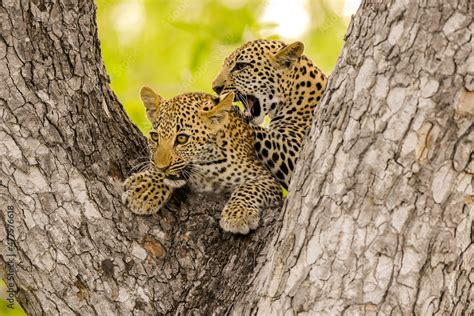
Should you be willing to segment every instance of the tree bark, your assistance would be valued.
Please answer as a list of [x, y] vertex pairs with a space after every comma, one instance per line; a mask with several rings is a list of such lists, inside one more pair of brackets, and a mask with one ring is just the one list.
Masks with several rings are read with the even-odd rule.
[[[121, 182], [130, 174], [132, 166], [148, 155], [144, 138], [128, 118], [109, 86], [109, 80], [102, 61], [95, 19], [96, 10], [92, 1], [63, 0], [59, 1], [3, 1], [0, 7], [1, 27], [0, 50], [0, 89], [1, 119], [0, 142], [0, 203], [3, 215], [0, 229], [2, 278], [6, 280], [11, 268], [10, 259], [14, 258], [17, 299], [29, 315], [94, 315], [163, 314], [173, 312], [224, 313], [248, 287], [256, 261], [279, 222], [275, 219], [279, 210], [269, 210], [264, 216], [262, 227], [256, 232], [244, 237], [223, 233], [219, 227], [219, 214], [225, 199], [221, 196], [212, 197], [180, 192], [167, 208], [155, 216], [143, 217], [134, 215], [121, 204]], [[13, 226], [9, 225], [7, 211], [13, 207]], [[8, 238], [15, 241], [14, 249], [9, 248]]]
[[345, 45], [316, 114], [289, 191], [282, 228], [270, 247], [268, 256], [246, 298], [234, 307], [235, 314], [284, 315], [302, 314], [437, 315], [474, 315], [474, 210], [473, 206], [474, 140], [474, 74], [473, 3], [469, 1], [398, 1], [364, 1], [349, 27]]
[[[180, 192], [165, 210], [152, 217], [133, 216], [120, 202], [120, 184], [140, 158], [147, 155], [144, 139], [130, 122], [112, 91], [101, 59], [95, 19], [95, 7], [91, 1], [63, 0], [52, 3], [40, 1], [3, 1], [1, 5], [0, 72], [1, 131], [0, 201], [3, 213], [13, 205], [17, 298], [28, 314], [125, 314], [193, 313], [198, 314], [342, 314], [472, 314], [474, 250], [473, 213], [473, 89], [473, 7], [462, 0], [422, 4], [417, 1], [364, 2], [349, 27], [346, 44], [333, 73], [298, 164], [282, 216], [276, 209], [265, 212], [262, 227], [245, 237], [222, 233], [217, 222], [224, 198]], [[5, 214], [0, 230], [2, 278], [7, 273], [10, 250], [7, 245], [8, 218]]]

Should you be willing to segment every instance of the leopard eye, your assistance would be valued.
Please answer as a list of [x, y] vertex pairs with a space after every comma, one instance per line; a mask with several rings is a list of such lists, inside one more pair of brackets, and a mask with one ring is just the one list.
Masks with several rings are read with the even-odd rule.
[[187, 143], [189, 139], [189, 136], [185, 134], [178, 134], [176, 137], [175, 143], [179, 145], [181, 145]]
[[158, 133], [154, 131], [150, 131], [150, 138], [153, 142], [157, 142], [159, 141], [159, 137]]
[[248, 66], [249, 64], [250, 63], [241, 62], [237, 62], [233, 68], [232, 72], [233, 71], [238, 71], [242, 70]]

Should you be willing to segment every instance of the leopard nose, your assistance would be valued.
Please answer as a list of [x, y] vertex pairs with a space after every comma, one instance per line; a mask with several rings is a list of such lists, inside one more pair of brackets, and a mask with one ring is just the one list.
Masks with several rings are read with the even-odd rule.
[[163, 172], [166, 172], [169, 168], [169, 166], [157, 166], [157, 168]]
[[222, 91], [224, 87], [225, 86], [220, 85], [222, 86], [213, 85], [212, 89], [218, 94], [220, 94]]
[[163, 172], [165, 172], [169, 169], [169, 165], [161, 164], [155, 161], [154, 165], [155, 165], [156, 168]]

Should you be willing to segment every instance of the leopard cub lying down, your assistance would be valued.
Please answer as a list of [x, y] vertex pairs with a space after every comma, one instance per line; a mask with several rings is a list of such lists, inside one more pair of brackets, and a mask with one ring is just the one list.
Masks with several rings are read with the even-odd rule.
[[281, 191], [277, 182], [257, 157], [254, 150], [252, 131], [232, 106], [233, 92], [220, 100], [211, 95], [202, 93], [188, 93], [177, 96], [169, 100], [165, 100], [149, 88], [145, 87], [141, 89], [141, 97], [147, 111], [148, 118], [153, 125], [150, 133], [151, 169], [130, 176], [124, 183], [123, 202], [136, 214], [155, 214], [169, 200], [174, 189], [187, 185], [194, 191], [231, 192], [231, 197], [222, 211], [220, 225], [225, 231], [244, 234], [258, 227], [260, 210], [281, 201]]

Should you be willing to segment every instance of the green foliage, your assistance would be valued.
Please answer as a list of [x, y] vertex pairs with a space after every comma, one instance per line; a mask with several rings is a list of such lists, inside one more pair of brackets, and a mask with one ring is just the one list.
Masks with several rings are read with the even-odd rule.
[[[113, 88], [133, 121], [143, 132], [147, 132], [149, 127], [143, 107], [138, 97], [138, 92], [142, 85], [149, 85], [166, 98], [188, 91], [200, 91], [211, 92], [211, 82], [217, 74], [225, 57], [233, 50], [246, 41], [258, 38], [281, 39], [275, 31], [276, 23], [260, 21], [262, 14], [269, 1], [257, 0], [203, 0], [197, 1], [181, 0], [177, 1], [151, 0], [97, 0], [99, 36], [101, 40], [102, 52], [108, 72], [111, 78]], [[308, 29], [299, 40], [303, 41], [306, 47], [305, 51], [325, 73], [329, 74], [335, 63], [343, 43], [343, 37], [349, 21], [337, 14], [330, 6], [330, 1], [307, 1], [306, 9], [310, 15]]]
[[20, 306], [16, 303], [13, 305], [13, 309], [8, 307], [9, 302], [8, 302], [3, 298], [8, 296], [6, 292], [7, 288], [5, 283], [1, 279], [0, 281], [0, 291], [2, 295], [1, 294], [0, 305], [0, 315], [5, 316], [22, 316], [26, 315], [26, 314]]

